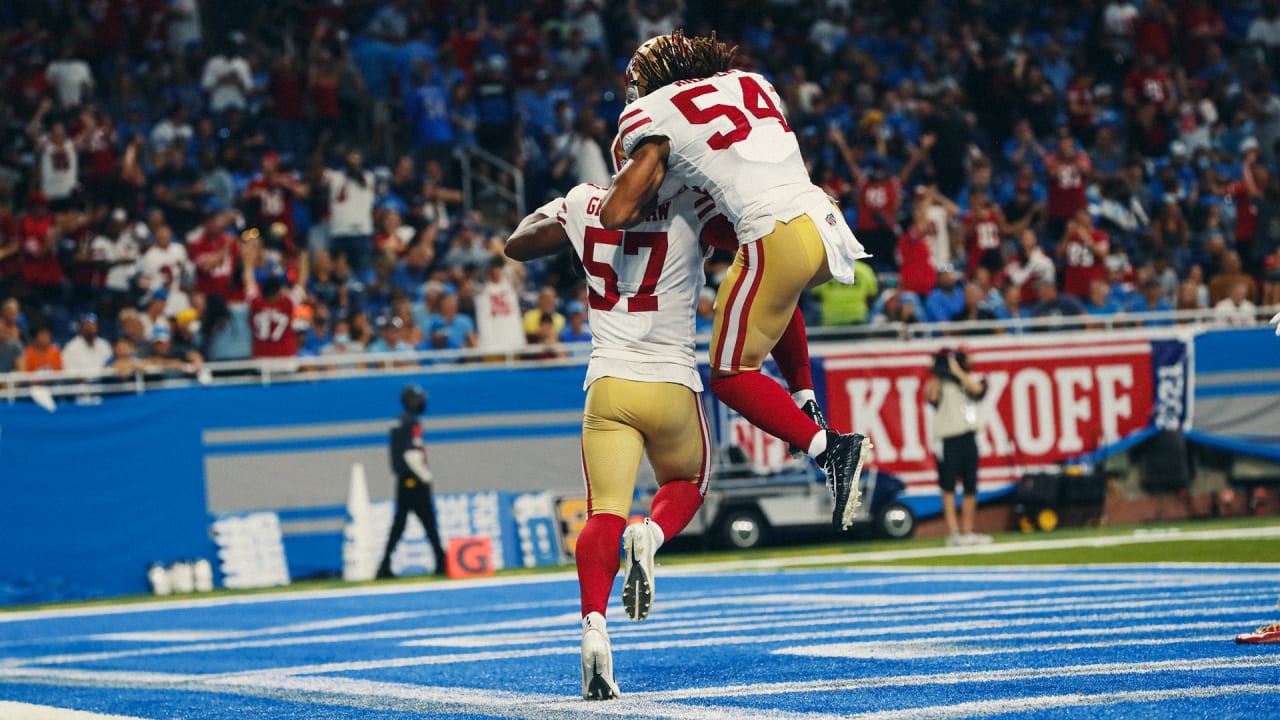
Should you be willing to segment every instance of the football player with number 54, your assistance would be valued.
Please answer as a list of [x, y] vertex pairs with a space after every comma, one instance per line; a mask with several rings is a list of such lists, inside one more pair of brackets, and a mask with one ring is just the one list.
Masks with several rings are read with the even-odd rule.
[[735, 50], [711, 36], [687, 38], [679, 31], [650, 39], [639, 47], [626, 69], [628, 103], [619, 120], [622, 150], [629, 159], [604, 198], [599, 219], [606, 230], [629, 229], [642, 221], [659, 188], [671, 177], [708, 193], [733, 224], [740, 244], [733, 264], [717, 292], [711, 349], [711, 388], [722, 401], [760, 428], [808, 452], [825, 471], [835, 496], [834, 525], [846, 530], [856, 515], [860, 499], [859, 476], [872, 444], [858, 433], [838, 435], [822, 427], [813, 394], [789, 397], [782, 387], [760, 372], [761, 364], [786, 331], [802, 291], [833, 278], [847, 284], [854, 283], [854, 261], [868, 256], [829, 197], [811, 182], [796, 139], [779, 108], [778, 92], [762, 75], [730, 69]]

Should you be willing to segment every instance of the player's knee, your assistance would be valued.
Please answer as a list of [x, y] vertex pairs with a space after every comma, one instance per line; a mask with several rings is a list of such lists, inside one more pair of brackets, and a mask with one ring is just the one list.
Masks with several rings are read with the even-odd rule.
[[711, 382], [714, 388], [718, 381], [721, 381], [741, 374], [740, 371], [726, 370], [712, 367], [710, 374]]

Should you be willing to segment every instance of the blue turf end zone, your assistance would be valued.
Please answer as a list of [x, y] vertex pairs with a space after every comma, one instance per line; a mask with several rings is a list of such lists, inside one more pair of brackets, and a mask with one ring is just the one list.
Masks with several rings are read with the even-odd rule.
[[1280, 717], [1280, 646], [1236, 646], [1234, 634], [1279, 619], [1280, 569], [1274, 566], [1135, 565], [1098, 567], [924, 568], [725, 571], [712, 566], [659, 568], [656, 604], [648, 621], [636, 625], [613, 605], [608, 616], [622, 701], [600, 704], [580, 700], [577, 586], [571, 574], [206, 599], [178, 603], [0, 614], [0, 699], [141, 718], [532, 718], [615, 717], [739, 719], [800, 717], [1235, 718]]

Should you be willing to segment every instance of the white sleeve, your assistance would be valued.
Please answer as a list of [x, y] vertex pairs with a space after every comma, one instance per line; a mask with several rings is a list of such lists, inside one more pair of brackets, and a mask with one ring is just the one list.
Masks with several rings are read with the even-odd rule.
[[405, 451], [402, 456], [405, 462], [418, 478], [424, 482], [432, 482], [433, 476], [427, 465], [421, 448], [414, 447]]
[[547, 218], [557, 218], [564, 208], [565, 204], [565, 197], [557, 197], [535, 210], [533, 214], [540, 214]]
[[619, 134], [621, 150], [624, 157], [629, 158], [641, 141], [650, 137], [669, 137], [669, 133], [661, 128], [663, 118], [654, 112], [663, 108], [656, 102], [645, 102], [655, 96], [649, 95], [626, 106], [619, 119]]

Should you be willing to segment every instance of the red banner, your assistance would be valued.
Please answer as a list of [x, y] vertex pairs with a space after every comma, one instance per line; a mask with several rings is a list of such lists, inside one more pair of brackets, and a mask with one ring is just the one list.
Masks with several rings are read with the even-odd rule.
[[[988, 383], [988, 393], [981, 403], [980, 464], [979, 482], [982, 490], [994, 490], [1015, 480], [1021, 473], [1053, 465], [1147, 427], [1153, 406], [1151, 344], [1143, 339], [1072, 344], [967, 344], [972, 369]], [[915, 350], [829, 356], [825, 359], [828, 415], [835, 429], [865, 433], [874, 444], [871, 465], [899, 476], [908, 484], [908, 494], [925, 495], [937, 492], [931, 407], [924, 401], [923, 390], [933, 365], [932, 349]]]

